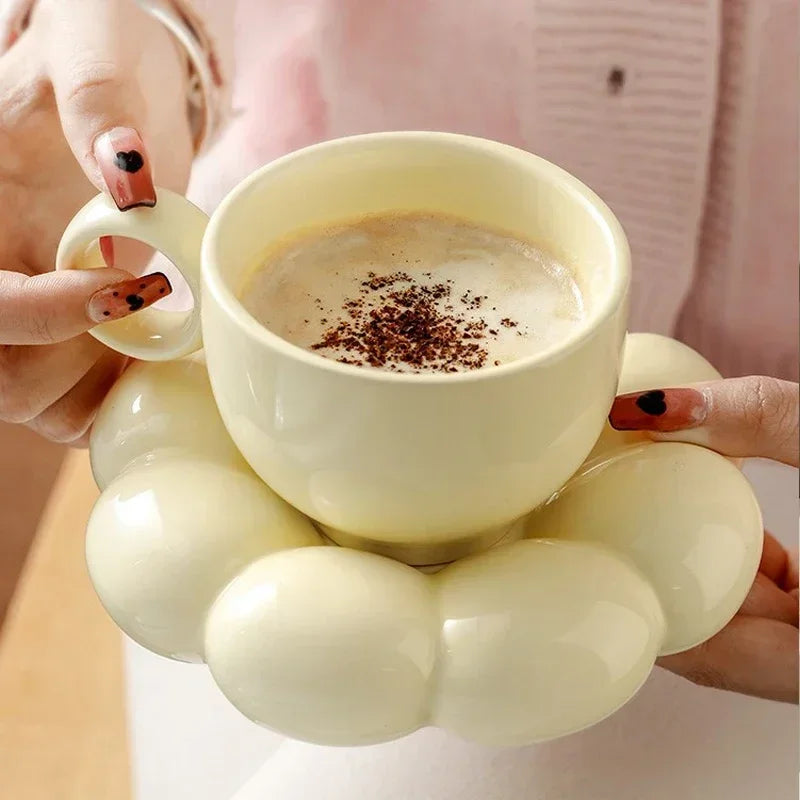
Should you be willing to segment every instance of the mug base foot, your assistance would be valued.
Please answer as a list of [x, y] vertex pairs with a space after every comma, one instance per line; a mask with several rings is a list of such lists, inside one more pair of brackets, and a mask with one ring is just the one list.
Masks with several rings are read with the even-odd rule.
[[523, 519], [473, 534], [435, 543], [387, 542], [338, 530], [314, 521], [314, 525], [327, 544], [374, 553], [420, 569], [426, 572], [434, 572], [459, 559], [523, 538], [524, 534], [524, 517]]

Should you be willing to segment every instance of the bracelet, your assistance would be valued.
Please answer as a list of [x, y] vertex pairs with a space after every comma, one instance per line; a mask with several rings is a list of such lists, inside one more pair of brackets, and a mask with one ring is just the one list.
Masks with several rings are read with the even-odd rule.
[[9, 49], [27, 27], [35, 0], [7, 0], [0, 9], [0, 55]]
[[135, 0], [139, 7], [163, 24], [184, 49], [187, 60], [188, 79], [187, 86], [187, 110], [196, 154], [202, 151], [215, 137], [222, 125], [223, 90], [224, 84], [214, 49], [202, 25], [184, 0]]
[[[195, 153], [202, 151], [215, 138], [223, 123], [226, 98], [226, 84], [221, 73], [214, 47], [201, 22], [186, 0], [133, 0], [141, 9], [159, 21], [180, 44], [186, 58], [187, 80], [187, 110]], [[0, 55], [13, 45], [27, 27], [36, 0], [8, 0], [0, 11]]]

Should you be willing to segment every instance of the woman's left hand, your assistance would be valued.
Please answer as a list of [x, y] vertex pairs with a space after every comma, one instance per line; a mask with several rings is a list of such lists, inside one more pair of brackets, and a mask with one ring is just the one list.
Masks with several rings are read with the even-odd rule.
[[106, 348], [85, 332], [98, 323], [134, 313], [172, 290], [166, 277], [156, 273], [135, 280], [133, 274], [147, 259], [131, 240], [101, 238], [100, 247], [110, 268], [52, 273], [59, 240], [71, 217], [101, 188], [109, 192], [120, 209], [156, 203], [152, 169], [156, 170], [159, 185], [181, 192], [187, 184], [193, 154], [191, 133], [186, 110], [186, 70], [183, 55], [165, 27], [132, 0], [36, 0], [30, 25], [0, 58], [0, 207], [4, 216], [0, 233], [0, 420], [24, 424], [55, 441], [84, 445], [97, 409], [126, 364], [126, 359]]
[[[800, 442], [798, 438], [799, 384], [763, 377], [724, 380], [691, 387], [652, 390], [617, 397], [609, 417], [612, 426], [621, 430], [642, 430], [663, 441], [683, 441], [706, 446], [732, 457], [764, 457], [797, 467], [800, 460]], [[658, 659], [661, 666], [698, 684], [786, 702], [798, 702], [798, 554], [787, 550], [766, 532], [759, 572], [740, 611], [722, 631], [704, 643], [688, 651]]]

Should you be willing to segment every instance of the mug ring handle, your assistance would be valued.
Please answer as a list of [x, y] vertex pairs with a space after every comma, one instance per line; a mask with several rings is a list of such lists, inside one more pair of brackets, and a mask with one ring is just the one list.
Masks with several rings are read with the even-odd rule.
[[55, 270], [82, 269], [105, 266], [98, 256], [97, 240], [104, 236], [119, 236], [138, 240], [162, 252], [182, 274], [193, 296], [193, 309], [186, 311], [172, 311], [148, 308], [124, 318], [98, 325], [89, 331], [92, 336], [118, 352], [140, 360], [163, 361], [181, 357], [202, 348], [200, 316], [201, 294], [201, 246], [208, 219], [202, 211], [182, 196], [166, 189], [157, 188], [158, 203], [154, 208], [135, 208], [121, 212], [107, 194], [98, 195], [87, 203], [68, 224], [57, 250]]

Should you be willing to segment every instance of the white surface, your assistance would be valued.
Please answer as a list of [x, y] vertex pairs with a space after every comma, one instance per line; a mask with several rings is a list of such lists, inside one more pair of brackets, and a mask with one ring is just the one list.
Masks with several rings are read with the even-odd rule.
[[[129, 643], [127, 653], [136, 800], [226, 800], [261, 766], [260, 770], [234, 800], [523, 800], [751, 800], [755, 797], [795, 800], [798, 744], [797, 708], [699, 688], [657, 669], [635, 699], [610, 719], [580, 734], [538, 746], [509, 749], [493, 749], [464, 743], [437, 730], [424, 730], [397, 742], [360, 749], [338, 749], [314, 746], [283, 739], [251, 724], [225, 702], [204, 668], [170, 662]], [[752, 463], [747, 470], [761, 498], [766, 526], [785, 543], [796, 545], [798, 508], [796, 471], [773, 464]]]

